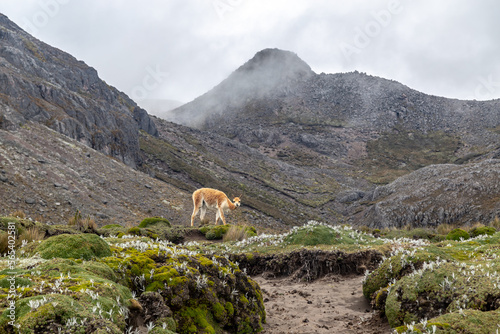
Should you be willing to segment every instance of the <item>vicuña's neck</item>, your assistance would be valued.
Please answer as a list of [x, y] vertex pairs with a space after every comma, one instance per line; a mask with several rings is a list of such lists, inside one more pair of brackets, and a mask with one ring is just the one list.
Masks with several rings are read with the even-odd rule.
[[234, 204], [229, 200], [228, 201], [228, 205], [229, 209], [233, 210], [236, 209], [236, 205]]

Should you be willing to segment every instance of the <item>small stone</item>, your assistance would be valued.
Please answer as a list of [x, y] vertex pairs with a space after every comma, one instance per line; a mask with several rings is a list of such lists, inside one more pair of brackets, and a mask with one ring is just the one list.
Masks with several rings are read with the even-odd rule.
[[147, 184], [145, 184], [145, 187], [149, 189], [153, 188], [152, 187], [151, 185]]
[[7, 182], [8, 180], [8, 179], [5, 175], [1, 174], [0, 175], [0, 181], [3, 182]]
[[58, 188], [63, 186], [61, 185], [63, 184], [58, 183], [54, 183], [54, 187]]
[[36, 203], [35, 199], [31, 198], [26, 198], [25, 201], [26, 204], [31, 204], [29, 205], [34, 204]]

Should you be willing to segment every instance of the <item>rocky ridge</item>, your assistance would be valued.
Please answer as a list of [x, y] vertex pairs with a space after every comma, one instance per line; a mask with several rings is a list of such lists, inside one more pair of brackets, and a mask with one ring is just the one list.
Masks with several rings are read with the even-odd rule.
[[42, 123], [59, 132], [77, 140], [92, 148], [119, 159], [131, 166], [135, 166], [140, 160], [138, 141], [138, 133], [141, 129], [155, 136], [156, 129], [148, 114], [123, 93], [108, 85], [98, 77], [97, 71], [67, 53], [43, 43], [25, 32], [5, 16], [0, 13], [0, 129], [14, 129], [30, 120]]
[[356, 218], [361, 222], [368, 222], [370, 226], [379, 228], [384, 227], [424, 226], [429, 227], [436, 227], [440, 224], [487, 222], [494, 220], [500, 211], [500, 160], [494, 159], [490, 159], [466, 165], [434, 165], [423, 168], [402, 177], [387, 185], [376, 188], [371, 199], [374, 204]]

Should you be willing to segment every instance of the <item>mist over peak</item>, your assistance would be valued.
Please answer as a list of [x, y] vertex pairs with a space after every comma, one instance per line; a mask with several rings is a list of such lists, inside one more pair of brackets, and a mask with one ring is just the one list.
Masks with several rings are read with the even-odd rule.
[[275, 48], [269, 48], [257, 52], [253, 58], [252, 58], [234, 72], [237, 74], [243, 73], [246, 74], [260, 74], [264, 73], [267, 78], [270, 73], [277, 74], [277, 79], [290, 78], [299, 78], [306, 77], [314, 73], [311, 69], [310, 66], [301, 59], [295, 53]]
[[240, 108], [250, 100], [259, 100], [278, 95], [283, 96], [291, 94], [299, 84], [316, 75], [309, 66], [293, 52], [269, 48], [258, 52], [249, 60], [237, 69], [227, 78], [208, 92], [188, 103], [174, 110], [164, 118], [173, 122], [194, 127], [201, 127], [207, 118], [216, 115], [223, 115]]

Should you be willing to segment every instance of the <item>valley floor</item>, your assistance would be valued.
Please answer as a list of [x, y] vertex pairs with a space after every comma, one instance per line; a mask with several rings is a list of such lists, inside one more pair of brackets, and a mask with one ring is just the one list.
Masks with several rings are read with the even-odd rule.
[[264, 276], [252, 277], [262, 288], [266, 308], [267, 318], [263, 333], [267, 334], [316, 333], [337, 333], [341, 334], [362, 333], [382, 334], [391, 333], [391, 329], [385, 319], [381, 319], [377, 312], [371, 310], [371, 306], [362, 293], [362, 282], [363, 276], [328, 276], [309, 283], [295, 281], [290, 278], [282, 278], [278, 279], [270, 278]]

